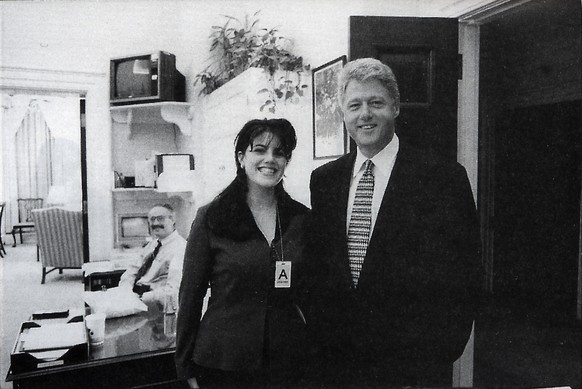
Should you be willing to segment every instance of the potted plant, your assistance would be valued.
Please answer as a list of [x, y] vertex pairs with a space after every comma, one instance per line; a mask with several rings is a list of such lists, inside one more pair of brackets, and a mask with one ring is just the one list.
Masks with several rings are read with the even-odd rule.
[[302, 58], [291, 53], [292, 41], [280, 35], [276, 28], [267, 29], [258, 27], [259, 20], [257, 16], [260, 11], [256, 11], [251, 17], [245, 16], [244, 23], [233, 17], [225, 15], [226, 21], [223, 26], [212, 26], [210, 53], [211, 64], [195, 78], [195, 86], [199, 81], [202, 85], [201, 94], [209, 94], [250, 67], [261, 68], [267, 73], [270, 87], [261, 89], [257, 93], [266, 94], [266, 99], [260, 110], [267, 108], [270, 112], [275, 112], [278, 100], [296, 102], [298, 98], [304, 95], [304, 91], [308, 86], [303, 82], [304, 78], [303, 73], [309, 70], [309, 65], [304, 65]]

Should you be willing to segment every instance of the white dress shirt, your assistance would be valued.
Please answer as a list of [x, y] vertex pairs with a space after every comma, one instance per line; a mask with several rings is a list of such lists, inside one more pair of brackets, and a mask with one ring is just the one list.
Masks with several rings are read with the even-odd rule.
[[[393, 169], [395, 161], [399, 148], [399, 139], [395, 133], [392, 140], [384, 149], [379, 152], [371, 159], [373, 163], [374, 187], [374, 191], [372, 201], [372, 216], [371, 233], [373, 232], [379, 209]], [[346, 232], [348, 230], [352, 212], [356, 189], [360, 179], [364, 173], [365, 169], [365, 163], [368, 158], [362, 154], [359, 148], [358, 148], [353, 170], [348, 200], [346, 227]]]
[[[163, 303], [165, 295], [171, 292], [177, 296], [179, 289], [182, 276], [183, 261], [186, 244], [186, 240], [175, 231], [173, 232], [161, 241], [162, 245], [151, 266], [147, 272], [138, 280], [138, 284], [147, 285], [151, 286], [151, 291], [144, 293], [141, 299], [150, 301], [154, 299]], [[154, 239], [145, 246], [139, 259], [130, 265], [121, 277], [119, 286], [133, 289], [137, 273], [141, 267], [146, 256], [154, 250], [157, 245], [158, 240]]]

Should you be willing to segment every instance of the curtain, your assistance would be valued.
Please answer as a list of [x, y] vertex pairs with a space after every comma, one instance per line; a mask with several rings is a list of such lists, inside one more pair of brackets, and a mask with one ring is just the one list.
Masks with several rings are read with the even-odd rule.
[[18, 198], [46, 198], [50, 187], [53, 182], [53, 151], [54, 139], [44, 117], [36, 100], [32, 100], [19, 128], [16, 133], [15, 139], [17, 182], [17, 194]]

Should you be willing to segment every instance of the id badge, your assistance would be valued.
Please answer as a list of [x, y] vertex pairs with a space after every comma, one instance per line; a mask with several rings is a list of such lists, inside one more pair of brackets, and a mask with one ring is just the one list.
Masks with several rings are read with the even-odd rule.
[[292, 262], [286, 261], [276, 261], [276, 265], [274, 287], [277, 288], [291, 288], [291, 268]]

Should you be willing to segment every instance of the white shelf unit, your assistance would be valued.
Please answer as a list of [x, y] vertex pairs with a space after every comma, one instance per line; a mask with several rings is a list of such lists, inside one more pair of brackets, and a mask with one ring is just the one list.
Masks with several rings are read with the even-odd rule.
[[[110, 106], [110, 111], [112, 123], [112, 170], [120, 173], [127, 177], [135, 174], [134, 161], [142, 161], [153, 157], [154, 153], [193, 153], [193, 132], [194, 104], [181, 102], [157, 102], [152, 103]], [[112, 188], [111, 193], [113, 205], [114, 221], [116, 220], [115, 215], [127, 213], [139, 213], [146, 214], [154, 204], [169, 203], [176, 211], [177, 218], [176, 226], [181, 236], [187, 236], [193, 218], [194, 192], [177, 190], [173, 191], [150, 187], [135, 187], [133, 188]]]
[[178, 102], [155, 102], [157, 103], [138, 104], [115, 106], [111, 106], [110, 110], [112, 118], [115, 122], [127, 124], [132, 132], [134, 129], [134, 124], [145, 124], [168, 123], [176, 124], [184, 136], [192, 136], [192, 122], [194, 115], [194, 107], [192, 103]]
[[178, 197], [184, 200], [189, 202], [193, 201], [193, 196], [192, 191], [168, 191], [160, 190], [156, 188], [146, 187], [138, 187], [136, 188], [113, 188], [112, 191], [116, 198], [125, 197], [125, 198], [130, 197], [136, 200], [142, 198], [146, 198], [155, 197], [160, 195], [165, 196], [168, 198], [174, 197]]

